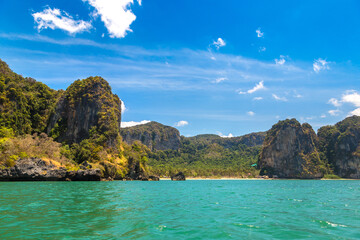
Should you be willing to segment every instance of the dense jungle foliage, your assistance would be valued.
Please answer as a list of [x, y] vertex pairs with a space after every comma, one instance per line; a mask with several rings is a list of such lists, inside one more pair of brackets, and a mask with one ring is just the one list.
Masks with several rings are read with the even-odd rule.
[[197, 177], [253, 177], [257, 176], [259, 171], [256, 169], [256, 165], [260, 149], [260, 145], [248, 146], [240, 142], [239, 138], [226, 139], [215, 135], [201, 135], [194, 137], [181, 137], [182, 146], [179, 150], [154, 151], [149, 153], [149, 168], [152, 173], [161, 176], [170, 176], [175, 173], [180, 171], [184, 172], [186, 176]]

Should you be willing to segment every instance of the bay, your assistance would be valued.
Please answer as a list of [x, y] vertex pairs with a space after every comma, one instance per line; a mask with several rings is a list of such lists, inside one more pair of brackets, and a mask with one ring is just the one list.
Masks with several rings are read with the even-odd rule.
[[156, 182], [123, 181], [105, 182], [0, 182], [0, 239], [360, 239], [360, 181], [320, 180], [194, 180], [181, 182], [164, 181]]

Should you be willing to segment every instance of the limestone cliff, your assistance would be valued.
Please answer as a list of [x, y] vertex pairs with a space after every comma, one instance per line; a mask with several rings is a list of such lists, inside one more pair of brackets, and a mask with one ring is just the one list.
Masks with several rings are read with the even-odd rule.
[[318, 132], [319, 140], [319, 148], [326, 158], [333, 169], [334, 173], [344, 178], [360, 178], [360, 116], [353, 116], [347, 118], [333, 126], [327, 126], [320, 128]]
[[90, 77], [83, 80], [78, 80], [69, 86], [60, 99], [57, 104], [54, 112], [51, 116], [47, 130], [47, 133], [55, 138], [58, 142], [77, 143], [85, 139], [89, 138], [91, 134], [96, 134], [103, 137], [108, 145], [113, 145], [118, 135], [121, 122], [121, 101], [117, 95], [113, 94], [107, 81], [100, 77]]
[[150, 148], [150, 150], [166, 150], [170, 149], [172, 150], [176, 150], [180, 148], [181, 144], [180, 134], [178, 130], [172, 127], [163, 125], [159, 123], [155, 122], [151, 122], [143, 125], [139, 125], [132, 127], [122, 128], [120, 131], [121, 136], [126, 143], [131, 144], [135, 142], [135, 141], [139, 141], [143, 144]]
[[268, 132], [259, 156], [259, 160], [258, 164], [261, 170], [260, 175], [278, 176], [280, 178], [302, 178], [306, 179], [317, 178], [321, 178], [324, 173], [324, 164], [320, 159], [319, 154], [316, 148], [317, 137], [311, 126], [305, 123], [301, 125], [296, 119], [288, 119], [284, 121], [280, 121], [271, 128]]

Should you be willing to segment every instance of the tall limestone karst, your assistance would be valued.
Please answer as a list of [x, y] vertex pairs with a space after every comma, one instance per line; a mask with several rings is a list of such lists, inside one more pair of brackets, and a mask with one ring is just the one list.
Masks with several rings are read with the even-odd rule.
[[151, 122], [146, 124], [134, 126], [132, 127], [122, 128], [120, 132], [123, 139], [126, 143], [131, 144], [136, 141], [140, 141], [143, 144], [147, 146], [152, 150], [167, 150], [169, 149], [174, 150], [178, 150], [181, 146], [181, 141], [180, 134], [178, 130], [172, 127], [168, 126], [155, 122]]
[[339, 122], [333, 126], [324, 126], [318, 130], [319, 144], [319, 148], [326, 158], [333, 169], [335, 174], [341, 177], [346, 178], [360, 178], [360, 116], [353, 116], [345, 119]]
[[107, 81], [100, 77], [90, 77], [83, 80], [77, 80], [68, 87], [59, 100], [53, 113], [50, 118], [49, 124], [46, 132], [60, 142], [65, 142], [69, 144], [74, 143], [78, 143], [94, 135], [98, 137], [103, 138], [103, 142], [110, 146], [114, 145], [119, 134], [121, 119], [121, 101], [118, 96], [112, 93], [111, 88]]
[[271, 177], [275, 175], [281, 178], [300, 178], [305, 179], [320, 178], [324, 175], [325, 169], [325, 164], [320, 159], [320, 157], [316, 147], [317, 137], [311, 126], [309, 124], [305, 123], [301, 125], [296, 119], [286, 119], [288, 120], [280, 121], [274, 125], [268, 132], [259, 156], [259, 160], [258, 164], [261, 170], [260, 175], [267, 175]]

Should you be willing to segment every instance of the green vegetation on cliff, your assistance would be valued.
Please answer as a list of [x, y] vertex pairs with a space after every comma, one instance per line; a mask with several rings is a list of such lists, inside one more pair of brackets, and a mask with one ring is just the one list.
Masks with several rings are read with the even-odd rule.
[[353, 116], [345, 119], [339, 122], [333, 126], [327, 126], [321, 127], [318, 131], [319, 141], [318, 145], [323, 157], [330, 165], [335, 174], [339, 175], [340, 177], [351, 178], [360, 178], [360, 116]]
[[51, 89], [43, 83], [38, 82], [31, 78], [25, 78], [13, 72], [6, 63], [0, 60], [0, 108], [1, 112], [0, 117], [0, 127], [5, 127], [13, 129], [13, 130], [16, 135], [29, 134], [43, 132], [47, 126], [50, 115], [55, 106], [57, 99], [59, 96], [59, 92]]
[[84, 162], [90, 162], [92, 166], [101, 169], [103, 177], [120, 179], [130, 176], [139, 178], [139, 174], [145, 175], [148, 149], [143, 145], [139, 146], [138, 144], [128, 145], [122, 142], [120, 137], [121, 109], [121, 101], [118, 96], [112, 93], [110, 85], [102, 77], [92, 77], [82, 80], [78, 80], [71, 84], [66, 91], [61, 90], [57, 91], [51, 89], [45, 85], [30, 78], [24, 78], [11, 70], [6, 63], [0, 60], [0, 168], [13, 166], [16, 160], [21, 158], [36, 157], [48, 161], [57, 166], [75, 170]]

